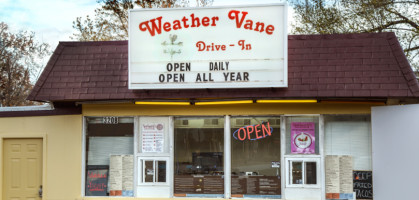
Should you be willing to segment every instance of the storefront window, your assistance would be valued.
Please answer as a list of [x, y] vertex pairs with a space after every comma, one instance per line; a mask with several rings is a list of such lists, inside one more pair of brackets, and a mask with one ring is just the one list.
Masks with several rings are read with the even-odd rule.
[[133, 188], [134, 166], [133, 162], [134, 142], [133, 136], [134, 134], [134, 129], [133, 118], [123, 117], [86, 117], [87, 127], [85, 134], [86, 148], [85, 195], [88, 196], [133, 196]]
[[280, 174], [280, 117], [233, 117], [231, 121], [231, 193], [233, 197], [243, 197], [251, 195], [281, 195]]
[[204, 196], [208, 194], [216, 194], [223, 197], [224, 191], [224, 181], [223, 177], [224, 173], [224, 118], [175, 118], [174, 137], [174, 192], [175, 196], [201, 195]]
[[326, 155], [344, 155], [351, 156], [353, 160], [353, 170], [365, 170], [369, 171], [372, 170], [372, 161], [371, 156], [372, 152], [371, 148], [372, 140], [370, 115], [327, 115], [324, 117], [325, 121], [325, 151]]

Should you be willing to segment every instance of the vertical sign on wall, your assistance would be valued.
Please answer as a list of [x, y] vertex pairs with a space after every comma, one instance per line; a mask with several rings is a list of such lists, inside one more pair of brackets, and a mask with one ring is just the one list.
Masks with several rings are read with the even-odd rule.
[[291, 125], [291, 153], [296, 154], [314, 154], [315, 152], [315, 123], [313, 122], [292, 122]]

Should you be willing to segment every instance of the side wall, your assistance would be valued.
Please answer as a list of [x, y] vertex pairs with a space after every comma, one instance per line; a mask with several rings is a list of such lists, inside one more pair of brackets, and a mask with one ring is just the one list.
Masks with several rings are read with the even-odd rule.
[[372, 108], [372, 139], [373, 161], [373, 185], [374, 199], [383, 200], [408, 199], [417, 198], [419, 173], [417, 171], [419, 163], [419, 158], [416, 154], [419, 138], [418, 128], [419, 110], [419, 105], [404, 105], [402, 106], [376, 107]]
[[[81, 179], [82, 133], [82, 115], [69, 115], [67, 116], [57, 116], [25, 117], [0, 118], [0, 161], [3, 162], [3, 140], [7, 138], [43, 138], [43, 199], [52, 199], [56, 200], [69, 199], [73, 199], [81, 196]], [[0, 195], [2, 191], [2, 181], [0, 181]], [[0, 180], [3, 180], [2, 173], [0, 173]], [[3, 171], [1, 164], [0, 166], [1, 172]]]

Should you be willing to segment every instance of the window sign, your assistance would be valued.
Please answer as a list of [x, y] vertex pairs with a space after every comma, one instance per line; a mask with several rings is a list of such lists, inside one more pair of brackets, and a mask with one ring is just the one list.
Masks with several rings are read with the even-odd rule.
[[151, 123], [147, 124], [142, 124], [142, 152], [145, 153], [160, 153], [164, 151], [164, 124], [160, 123]]
[[250, 88], [273, 87], [287, 87], [287, 9], [286, 4], [275, 4], [273, 5], [229, 7], [217, 7], [193, 9], [189, 8], [173, 9], [145, 9], [131, 10], [129, 18], [129, 89], [164, 89], [219, 88]]
[[291, 125], [291, 153], [296, 154], [315, 154], [315, 123], [311, 122], [292, 122]]
[[269, 122], [262, 122], [261, 124], [251, 125], [245, 126], [238, 129], [233, 133], [233, 137], [234, 139], [242, 141], [247, 140], [252, 140], [250, 141], [262, 139], [266, 137], [271, 136], [273, 131], [273, 127], [270, 127], [270, 126]]

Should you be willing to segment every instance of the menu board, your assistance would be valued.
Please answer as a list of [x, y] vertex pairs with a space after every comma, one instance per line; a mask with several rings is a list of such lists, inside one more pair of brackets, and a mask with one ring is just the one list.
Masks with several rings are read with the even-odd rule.
[[133, 162], [134, 160], [134, 156], [132, 155], [123, 155], [122, 158], [123, 165], [122, 166], [122, 196], [134, 196], [134, 192], [133, 194], [134, 189], [133, 185], [134, 179], [133, 181], [134, 175], [134, 166]]
[[373, 192], [372, 175], [372, 171], [353, 171], [353, 187], [354, 191], [356, 194], [356, 199], [373, 199]]
[[265, 195], [279, 195], [281, 194], [281, 190], [280, 179], [276, 176], [232, 176], [232, 185], [231, 189], [232, 194], [244, 194]]
[[325, 158], [325, 170], [326, 174], [325, 178], [326, 192], [326, 199], [333, 199], [338, 198], [340, 193], [348, 194], [353, 193], [352, 168], [353, 169], [352, 157], [347, 155], [340, 156], [336, 155], [327, 155]]
[[340, 193], [353, 193], [353, 176], [352, 171], [353, 173], [353, 168], [352, 157], [350, 156], [340, 156], [339, 159], [340, 182]]
[[133, 179], [134, 175], [133, 162], [134, 158], [133, 155], [110, 155], [109, 178], [109, 196], [133, 196]]
[[325, 177], [326, 193], [339, 193], [339, 187], [340, 183], [339, 178], [339, 156], [326, 156], [325, 161], [326, 162], [325, 169], [326, 175]]
[[110, 158], [109, 177], [109, 184], [110, 196], [121, 196], [122, 194], [122, 156], [118, 155], [111, 155]]
[[160, 153], [164, 152], [164, 128], [165, 128], [163, 123], [149, 123], [145, 124], [141, 124], [141, 134], [142, 140], [141, 145], [142, 153]]
[[86, 196], [107, 196], [108, 178], [108, 169], [89, 169], [87, 170], [86, 189]]
[[174, 193], [179, 194], [224, 194], [224, 180], [221, 176], [217, 176], [185, 175], [175, 175], [174, 180], [175, 184], [174, 185]]

